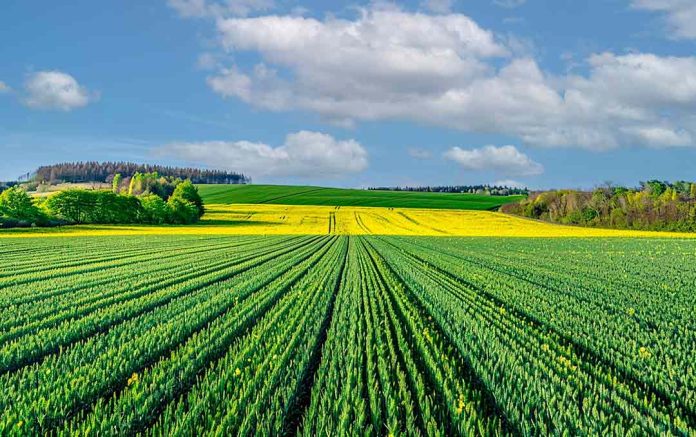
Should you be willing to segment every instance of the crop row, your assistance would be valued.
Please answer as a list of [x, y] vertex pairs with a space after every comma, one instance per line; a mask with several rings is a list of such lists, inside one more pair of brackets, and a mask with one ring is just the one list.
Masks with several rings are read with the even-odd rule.
[[[564, 339], [570, 346], [648, 389], [650, 394], [661, 398], [688, 418], [696, 409], [696, 376], [693, 371], [693, 358], [696, 354], [696, 322], [693, 312], [694, 305], [693, 288], [696, 283], [694, 271], [682, 268], [677, 272], [670, 272], [643, 258], [655, 248], [641, 247], [627, 267], [606, 256], [592, 262], [570, 263], [562, 258], [544, 259], [541, 264], [530, 258], [521, 263], [518, 257], [472, 255], [471, 248], [465, 251], [455, 245], [443, 246], [443, 242], [420, 240], [410, 250], [470, 286], [484, 291], [490, 296]], [[624, 275], [616, 273], [637, 267], [641, 269]], [[673, 291], [664, 290], [663, 284], [669, 284]], [[621, 245], [626, 251], [630, 246], [629, 242]]]
[[[523, 433], [546, 433], [557, 430], [568, 430], [572, 433], [623, 433], [639, 431], [654, 433], [679, 433], [693, 427], [693, 415], [689, 408], [662, 395], [656, 387], [642, 383], [619, 369], [618, 363], [602, 359], [588, 349], [581, 347], [571, 333], [565, 336], [511, 305], [523, 297], [512, 293], [521, 282], [526, 293], [534, 294], [537, 288], [501, 274], [486, 278], [482, 287], [472, 283], [472, 279], [481, 280], [480, 272], [460, 270], [462, 264], [448, 258], [442, 247], [437, 251], [416, 250], [400, 241], [371, 240], [383, 256], [388, 267], [433, 317], [496, 400], [501, 412]], [[543, 290], [544, 294], [560, 298], [561, 293], [551, 294], [554, 290]], [[538, 303], [537, 311], [548, 310], [548, 305]], [[586, 322], [597, 324], [597, 320], [587, 317]], [[507, 300], [500, 299], [507, 293]]]
[[[688, 435], [696, 432], [694, 302], [696, 242], [673, 240], [599, 240], [308, 236], [242, 237], [125, 237], [32, 239], [1, 247], [0, 299], [0, 435], [426, 435], [653, 434]], [[29, 258], [46, 251], [46, 257], [34, 265]]]

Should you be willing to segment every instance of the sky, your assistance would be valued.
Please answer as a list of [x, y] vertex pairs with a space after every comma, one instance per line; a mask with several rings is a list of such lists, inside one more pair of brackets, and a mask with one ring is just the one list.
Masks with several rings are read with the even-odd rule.
[[73, 0], [69, 2], [4, 0], [0, 9], [0, 180], [11, 180], [44, 164], [69, 161], [108, 160], [195, 166], [243, 172], [256, 183], [279, 183], [350, 187], [495, 183], [536, 188], [588, 188], [607, 182], [633, 186], [646, 179], [696, 180], [696, 20], [696, 3], [692, 0], [420, 0], [410, 2], [283, 0]]

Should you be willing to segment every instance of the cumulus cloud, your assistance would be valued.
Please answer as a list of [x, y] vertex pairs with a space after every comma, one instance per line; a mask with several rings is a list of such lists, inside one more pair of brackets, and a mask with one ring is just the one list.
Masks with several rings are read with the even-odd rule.
[[253, 18], [229, 18], [216, 21], [220, 44], [230, 52], [252, 52], [259, 55], [261, 61], [250, 70], [234, 66], [221, 67], [208, 77], [208, 85], [220, 95], [241, 100], [258, 108], [275, 111], [304, 110], [314, 112], [336, 125], [349, 126], [360, 120], [409, 120], [473, 132], [505, 134], [519, 138], [526, 144], [545, 147], [578, 147], [601, 150], [634, 145], [653, 147], [692, 145], [696, 134], [696, 124], [688, 119], [696, 101], [696, 57], [667, 57], [641, 53], [627, 54], [604, 53], [592, 55], [584, 61], [588, 68], [585, 75], [553, 76], [543, 71], [532, 57], [522, 55], [507, 41], [480, 27], [470, 18], [460, 14], [433, 15], [373, 6], [351, 20], [328, 18], [321, 20], [296, 16], [265, 16]]
[[[268, 16], [245, 19], [240, 18], [219, 20], [217, 24], [222, 44], [230, 51], [258, 51], [267, 63], [292, 70], [296, 78], [296, 93], [307, 94], [311, 88], [316, 89], [316, 96], [306, 96], [313, 99], [328, 96], [344, 101], [348, 99], [365, 99], [376, 93], [381, 98], [387, 93], [394, 93], [397, 97], [403, 93], [441, 92], [484, 73], [490, 68], [479, 59], [504, 55], [507, 49], [497, 42], [491, 32], [482, 29], [468, 17], [456, 14], [431, 16], [419, 13], [409, 13], [393, 9], [364, 9], [361, 17], [353, 21], [328, 18], [324, 21], [299, 16]], [[268, 78], [263, 75], [255, 80], [263, 80]]]
[[696, 39], [696, 26], [693, 24], [696, 23], [696, 3], [692, 0], [633, 0], [632, 5], [638, 9], [660, 12], [664, 13], [672, 32], [671, 36], [677, 39]]
[[6, 93], [10, 91], [11, 91], [11, 89], [5, 82], [1, 81], [0, 82], [0, 94]]
[[534, 161], [515, 147], [511, 145], [507, 145], [499, 147], [490, 145], [475, 149], [463, 149], [459, 147], [454, 147], [445, 152], [444, 157], [457, 163], [465, 170], [478, 171], [493, 171], [508, 176], [529, 176], [542, 174], [544, 169], [542, 165]]
[[274, 0], [224, 0], [219, 2], [203, 0], [168, 0], [168, 5], [173, 9], [181, 16], [187, 18], [217, 17], [234, 16], [246, 16], [255, 12], [268, 10], [274, 7]]
[[[449, 90], [458, 88], [492, 69], [482, 59], [507, 55], [507, 49], [497, 41], [492, 33], [481, 28], [468, 17], [457, 14], [431, 16], [419, 13], [407, 13], [395, 8], [362, 10], [361, 17], [353, 21], [328, 18], [323, 21], [299, 16], [268, 16], [245, 19], [241, 18], [218, 20], [217, 25], [222, 45], [229, 51], [251, 51], [260, 53], [265, 61], [247, 73], [235, 68], [224, 68], [208, 82], [215, 91], [225, 96], [234, 96], [256, 106], [276, 110], [299, 108], [312, 110], [344, 124], [347, 119], [375, 119], [408, 114], [423, 96], [441, 96]], [[294, 79], [288, 80], [283, 73], [289, 71]]]
[[640, 140], [644, 144], [657, 148], [687, 146], [693, 144], [693, 138], [690, 132], [683, 130], [679, 130], [675, 131], [670, 128], [656, 127], [638, 127], [633, 129], [628, 129], [627, 132]]
[[300, 131], [287, 135], [282, 145], [275, 147], [263, 143], [244, 141], [233, 141], [181, 142], [169, 144], [160, 148], [158, 154], [175, 157], [189, 161], [243, 172], [253, 177], [305, 176], [304, 177], [334, 178], [362, 171], [368, 167], [368, 154], [361, 144], [354, 140], [337, 140], [328, 134], [308, 131]]
[[29, 107], [39, 109], [58, 110], [69, 111], [73, 109], [86, 106], [97, 97], [91, 93], [84, 87], [80, 85], [74, 77], [66, 73], [58, 71], [41, 71], [29, 75], [24, 86], [26, 94], [24, 100], [24, 104]]

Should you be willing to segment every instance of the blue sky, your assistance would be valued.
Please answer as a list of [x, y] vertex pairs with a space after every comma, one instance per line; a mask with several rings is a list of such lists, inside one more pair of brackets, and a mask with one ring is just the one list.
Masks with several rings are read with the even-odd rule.
[[304, 183], [339, 186], [466, 184], [511, 181], [535, 188], [590, 187], [605, 181], [632, 185], [643, 179], [696, 179], [696, 25], [696, 5], [690, 0], [610, 0], [587, 2], [564, 0], [481, 0], [389, 2], [258, 0], [81, 1], [61, 2], [5, 0], [0, 10], [0, 180], [8, 180], [45, 163], [82, 160], [120, 160], [222, 168], [246, 172], [255, 182]]

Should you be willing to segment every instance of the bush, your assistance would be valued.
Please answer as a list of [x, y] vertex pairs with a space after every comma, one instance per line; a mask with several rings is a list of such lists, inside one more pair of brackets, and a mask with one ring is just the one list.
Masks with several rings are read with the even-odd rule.
[[166, 202], [160, 197], [153, 194], [140, 197], [140, 202], [143, 209], [143, 223], [160, 224], [171, 222], [171, 213], [170, 208]]
[[115, 223], [138, 223], [143, 220], [144, 210], [138, 198], [131, 196], [123, 195], [107, 191], [93, 191], [95, 194], [96, 207], [88, 214], [88, 223], [108, 224]]
[[144, 210], [138, 199], [132, 196], [117, 194], [110, 191], [100, 191], [77, 189], [72, 189], [59, 192], [49, 197], [45, 204], [51, 215], [75, 224], [89, 223], [102, 224], [137, 223], [143, 220]]
[[97, 190], [71, 189], [55, 193], [44, 200], [37, 201], [47, 213], [45, 215], [24, 191], [19, 189], [8, 189], [0, 195], [0, 216], [6, 216], [0, 226], [5, 227], [28, 226], [41, 220], [38, 224], [51, 225], [68, 223], [77, 224], [122, 224], [143, 223], [162, 224], [166, 223], [189, 224], [198, 221], [204, 210], [203, 203], [196, 187], [189, 180], [178, 184], [166, 203], [160, 195], [147, 193], [140, 197], [127, 194], [122, 194], [109, 190]]
[[18, 222], [26, 222], [30, 223], [40, 221], [44, 218], [41, 212], [34, 203], [31, 197], [22, 189], [18, 187], [13, 187], [3, 191], [0, 195], [0, 215], [8, 219], [12, 219]]
[[177, 197], [172, 196], [167, 203], [170, 210], [170, 222], [176, 224], [189, 224], [197, 222], [199, 218], [199, 211], [195, 204]]
[[65, 220], [69, 222], [79, 224], [88, 222], [89, 216], [96, 206], [96, 198], [91, 191], [79, 189], [72, 189], [61, 191], [53, 195], [48, 198], [45, 205], [50, 214], [54, 216]]
[[190, 180], [187, 180], [178, 184], [170, 198], [170, 199], [176, 199], [186, 201], [192, 203], [196, 207], [197, 213], [197, 217], [202, 217], [205, 211], [202, 199], [196, 187], [192, 184]]

